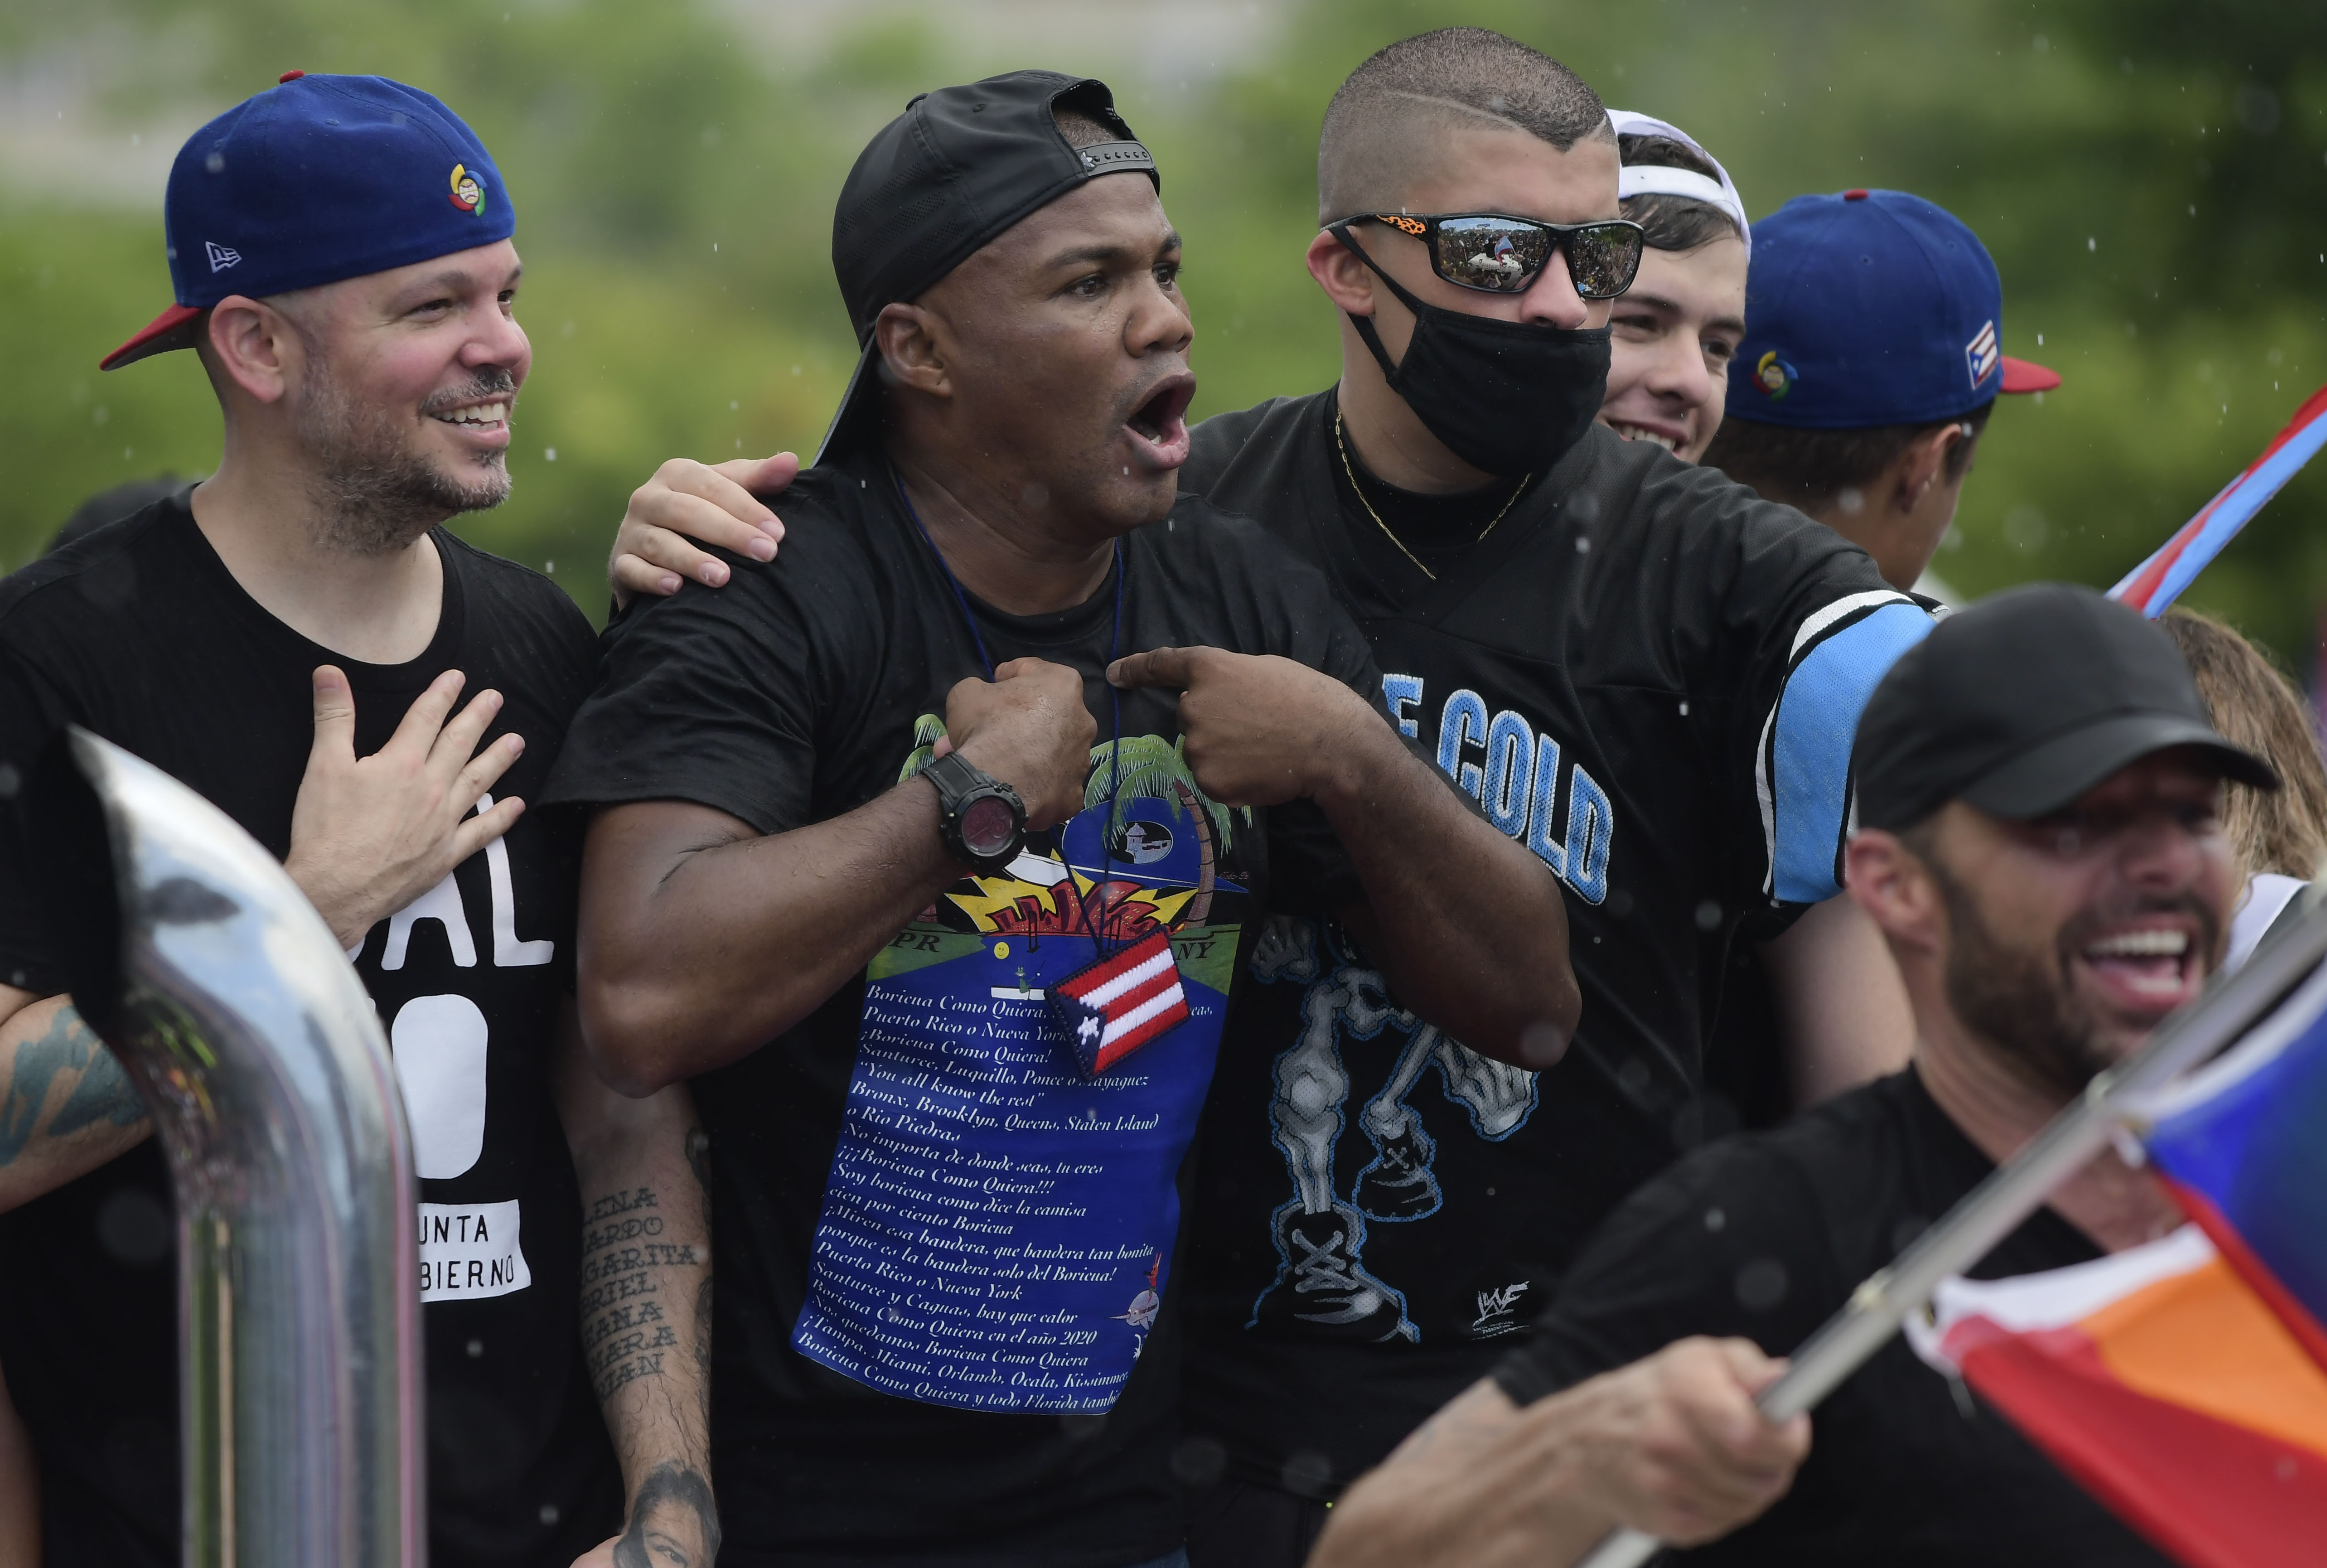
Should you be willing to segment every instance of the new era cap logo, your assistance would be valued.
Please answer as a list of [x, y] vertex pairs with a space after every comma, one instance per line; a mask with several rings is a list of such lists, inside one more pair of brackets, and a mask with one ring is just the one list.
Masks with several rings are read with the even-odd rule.
[[1995, 369], [2001, 359], [1999, 337], [1995, 322], [1991, 319], [1966, 347], [1968, 371], [1973, 387], [1977, 389]]
[[238, 265], [242, 258], [238, 251], [212, 241], [204, 241], [211, 271], [215, 274]]

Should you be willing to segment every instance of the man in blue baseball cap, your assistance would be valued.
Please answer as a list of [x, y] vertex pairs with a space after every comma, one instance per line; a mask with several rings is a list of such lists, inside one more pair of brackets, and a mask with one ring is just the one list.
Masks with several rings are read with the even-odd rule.
[[1952, 518], [1979, 438], [1998, 394], [2043, 393], [2061, 383], [2053, 370], [2002, 353], [2002, 285], [1993, 260], [1971, 229], [1936, 204], [1903, 191], [1859, 190], [1797, 198], [1756, 225], [1747, 291], [1747, 328], [1728, 387], [1725, 422], [1702, 459], [1770, 499], [1791, 504], [1865, 548], [1892, 585], [1908, 590], [1922, 574]]
[[[510, 418], [531, 355], [512, 310], [520, 274], [507, 188], [477, 135], [433, 96], [383, 79], [292, 74], [196, 132], [173, 166], [164, 223], [176, 302], [103, 362], [109, 369], [178, 348], [198, 353], [223, 414], [222, 457], [213, 476], [79, 539], [0, 584], [0, 779], [20, 779], [68, 723], [107, 735], [201, 791], [277, 854], [347, 947], [388, 1029], [419, 1179], [429, 1436], [430, 1557], [440, 1565], [639, 1562], [658, 1539], [706, 1563], [718, 1547], [705, 1460], [708, 1258], [700, 1138], [684, 1086], [634, 1102], [602, 1087], [580, 1054], [572, 996], [578, 825], [523, 806], [537, 795], [596, 667], [591, 627], [554, 584], [464, 544], [441, 525], [506, 497]], [[171, 1187], [141, 1104], [74, 1009], [19, 822], [0, 831], [0, 1246], [41, 1264], [0, 1277], [0, 1360], [38, 1456], [46, 1563], [170, 1565], [181, 1558]], [[626, 1494], [634, 1523], [614, 1542]]]

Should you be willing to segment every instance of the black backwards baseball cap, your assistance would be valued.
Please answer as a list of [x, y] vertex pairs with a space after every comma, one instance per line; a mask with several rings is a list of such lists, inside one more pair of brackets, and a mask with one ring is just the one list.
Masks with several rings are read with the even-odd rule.
[[2005, 394], [2043, 392], [2061, 384], [2057, 372], [2001, 352], [2002, 295], [1999, 274], [1988, 252], [1968, 227], [1930, 201], [1902, 191], [1854, 190], [1837, 194], [1799, 196], [1754, 226], [1747, 289], [1746, 330], [1729, 378], [1724, 415], [1746, 422], [1820, 430], [1929, 424], [1961, 416]]
[[2167, 633], [2135, 611], [2086, 587], [2040, 583], [2001, 592], [1949, 617], [1899, 658], [1874, 690], [1860, 719], [1854, 755], [1859, 825], [1893, 830], [1912, 826], [1954, 798], [2007, 819], [2030, 820], [2062, 808], [2126, 765], [2166, 747], [2196, 746], [2207, 751], [2231, 779], [2269, 791], [2281, 782], [2270, 763], [2232, 743], [2215, 730], [2183, 658]]
[[[886, 304], [911, 302], [1021, 219], [1090, 180], [1127, 171], [1144, 173], [1160, 189], [1160, 177], [1151, 155], [1117, 113], [1104, 81], [1025, 70], [921, 94], [872, 139], [851, 170], [836, 202], [833, 239], [834, 269], [861, 349], [859, 361], [814, 461], [820, 464], [879, 428], [881, 355], [873, 339], [874, 323]], [[1056, 123], [1061, 110], [1077, 113], [1117, 133], [1117, 138], [1076, 149]]]
[[200, 313], [232, 294], [258, 298], [388, 270], [508, 238], [514, 233], [514, 214], [497, 169], [477, 135], [433, 95], [380, 77], [314, 75], [291, 70], [273, 89], [252, 97], [203, 126], [183, 145], [173, 163], [165, 193], [164, 226], [176, 303], [100, 362], [107, 370], [161, 351], [193, 347]]

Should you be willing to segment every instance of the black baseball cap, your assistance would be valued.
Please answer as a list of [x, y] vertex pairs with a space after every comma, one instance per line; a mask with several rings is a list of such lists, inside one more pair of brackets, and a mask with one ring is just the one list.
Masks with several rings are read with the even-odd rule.
[[[868, 143], [848, 175], [836, 203], [832, 248], [836, 275], [862, 351], [856, 369], [814, 461], [820, 464], [878, 427], [880, 354], [873, 341], [874, 324], [886, 304], [916, 299], [978, 250], [1030, 214], [1092, 179], [1124, 172], [1143, 173], [1161, 189], [1154, 159], [1115, 109], [1111, 91], [1102, 80], [1024, 70], [919, 95]], [[1079, 148], [1070, 145], [1056, 120], [1061, 109], [1078, 114], [1116, 133], [1116, 138]]]
[[2083, 586], [2040, 583], [1998, 593], [1946, 619], [1895, 663], [1871, 696], [1859, 723], [1854, 756], [1859, 825], [1892, 830], [1912, 826], [1954, 798], [2004, 817], [2027, 821], [2060, 810], [2124, 767], [2154, 751], [2176, 746], [2202, 747], [2229, 779], [2266, 790], [2280, 787], [2271, 764], [2231, 742], [2214, 729], [2187, 665], [2166, 632], [2131, 609]]

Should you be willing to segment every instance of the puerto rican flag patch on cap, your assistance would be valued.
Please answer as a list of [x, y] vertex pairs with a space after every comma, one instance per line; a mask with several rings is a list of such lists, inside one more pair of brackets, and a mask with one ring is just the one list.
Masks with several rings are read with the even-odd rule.
[[1966, 347], [1967, 359], [1972, 387], [1977, 390], [2001, 360], [2000, 341], [1995, 323], [1990, 319]]
[[1049, 986], [1047, 1002], [1053, 1019], [1070, 1045], [1086, 1077], [1098, 1077], [1132, 1052], [1189, 1019], [1191, 1013], [1167, 934], [1160, 931]]

